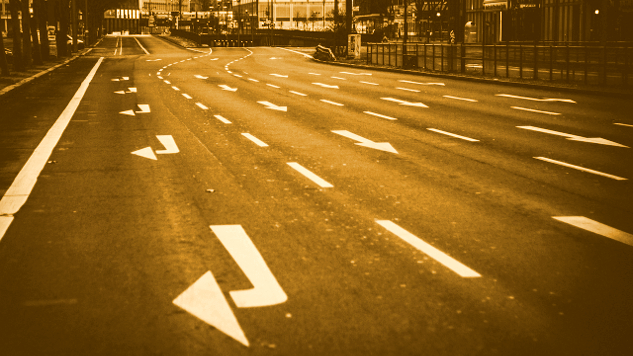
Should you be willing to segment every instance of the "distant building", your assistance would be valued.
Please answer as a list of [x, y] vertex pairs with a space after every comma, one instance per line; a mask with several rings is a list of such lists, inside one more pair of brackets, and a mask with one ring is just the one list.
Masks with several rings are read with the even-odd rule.
[[[250, 31], [251, 27], [260, 29], [267, 28], [294, 30], [319, 31], [323, 31], [330, 27], [333, 17], [332, 13], [334, 9], [334, 0], [232, 0], [232, 6], [234, 13], [234, 21], [231, 27], [235, 29], [239, 28], [245, 31]], [[345, 1], [341, 0], [339, 5], [344, 8]]]

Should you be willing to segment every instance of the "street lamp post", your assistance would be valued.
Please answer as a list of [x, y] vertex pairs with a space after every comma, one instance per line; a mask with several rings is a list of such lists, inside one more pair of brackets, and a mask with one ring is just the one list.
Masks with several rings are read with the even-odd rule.
[[439, 35], [440, 39], [440, 43], [442, 43], [442, 24], [441, 13], [438, 11], [436, 14], [437, 18], [438, 17], [440, 24], [440, 30]]

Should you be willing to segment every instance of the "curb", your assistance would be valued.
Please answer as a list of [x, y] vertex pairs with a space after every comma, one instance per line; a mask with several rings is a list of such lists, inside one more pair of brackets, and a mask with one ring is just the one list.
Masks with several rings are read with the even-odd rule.
[[369, 69], [378, 71], [391, 72], [405, 74], [409, 74], [421, 76], [428, 76], [447, 79], [461, 80], [479, 83], [494, 84], [535, 89], [544, 90], [558, 90], [563, 92], [607, 96], [615, 96], [623, 98], [631, 98], [633, 95], [633, 91], [630, 93], [614, 92], [610, 92], [586, 89], [582, 89], [561, 87], [551, 86], [533, 83], [525, 83], [511, 82], [492, 79], [449, 75], [436, 73], [429, 73], [405, 69], [377, 67], [369, 65], [364, 65], [336, 62], [324, 61], [312, 58], [316, 62], [333, 65], [345, 67]]

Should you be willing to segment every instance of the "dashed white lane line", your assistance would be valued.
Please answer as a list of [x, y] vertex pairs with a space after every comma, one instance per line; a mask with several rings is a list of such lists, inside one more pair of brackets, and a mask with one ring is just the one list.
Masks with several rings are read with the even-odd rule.
[[445, 84], [443, 83], [424, 83], [411, 81], [405, 80], [398, 80], [399, 82], [413, 84], [419, 85], [434, 86], [445, 86]]
[[495, 96], [502, 97], [518, 99], [533, 101], [544, 102], [560, 102], [571, 103], [576, 104], [576, 101], [570, 99], [550, 98], [538, 98], [519, 96], [508, 94], [495, 94]]
[[389, 120], [393, 120], [391, 121], [397, 120], [397, 118], [395, 118], [388, 116], [372, 112], [368, 111], [364, 111], [364, 113], [370, 115], [378, 117]]
[[616, 125], [628, 127], [633, 127], [633, 125], [629, 124], [619, 123], [614, 123], [614, 125]]
[[288, 75], [284, 75], [273, 73], [269, 75], [281, 78], [288, 78]]
[[242, 135], [256, 144], [261, 147], [268, 147], [268, 145], [262, 141], [255, 137], [249, 133], [242, 133]]
[[439, 133], [457, 138], [458, 138], [472, 142], [479, 142], [479, 140], [463, 136], [440, 130], [432, 128], [427, 128], [427, 130], [428, 130]]
[[406, 242], [408, 243], [420, 251], [426, 254], [464, 278], [482, 277], [481, 275], [468, 267], [439, 250], [396, 224], [389, 220], [376, 220], [377, 223]]
[[208, 107], [201, 103], [198, 102], [195, 104], [199, 107], [204, 110], [208, 110]]
[[628, 245], [633, 246], [633, 235], [601, 223], [582, 216], [560, 216], [551, 218], [571, 225], [603, 236], [623, 243]]
[[193, 98], [189, 95], [184, 93], [182, 93], [182, 96], [186, 98], [187, 99], [191, 99]]
[[334, 76], [330, 77], [333, 79], [342, 80], [347, 80], [346, 78], [338, 77]]
[[559, 161], [544, 157], [533, 157], [533, 158], [547, 162], [551, 163], [556, 164], [570, 168], [602, 176], [616, 180], [629, 180], [625, 178], [598, 171], [570, 164], [565, 162]]
[[235, 77], [242, 78], [242, 76], [238, 74], [233, 74]]
[[318, 185], [323, 188], [331, 188], [334, 186], [318, 176], [299, 164], [300, 163], [292, 162], [288, 162], [287, 164], [294, 169]]
[[304, 97], [308, 95], [306, 94], [294, 91], [289, 91], [290, 93], [301, 96], [305, 96]]
[[421, 90], [412, 89], [401, 87], [396, 87], [397, 90], [399, 90], [413, 92], [419, 93], [420, 91]]
[[325, 103], [341, 107], [345, 105], [340, 103], [339, 103], [324, 99], [321, 99], [320, 101]]
[[443, 95], [444, 99], [445, 98], [451, 99], [464, 101], [471, 102], [478, 102], [478, 100], [466, 98], [458, 97], [447, 95]]
[[251, 78], [248, 78], [249, 81], [258, 82], [259, 82], [259, 80]]
[[370, 85], [377, 86], [379, 86], [379, 84], [377, 83], [368, 82], [364, 81], [359, 81], [359, 83]]
[[319, 76], [322, 74], [316, 73], [311, 73], [313, 72], [307, 74], [312, 75]]
[[164, 83], [170, 85], [171, 85], [171, 82], [167, 80], [164, 80]]
[[172, 86], [172, 89], [176, 91], [180, 91], [180, 89], [178, 87], [174, 86]]
[[276, 85], [268, 83], [269, 84], [265, 84], [268, 86], [274, 88], [279, 89], [280, 87]]
[[543, 114], [552, 115], [561, 115], [561, 113], [555, 112], [545, 111], [527, 108], [514, 106], [511, 106], [512, 109], [520, 110], [525, 111]]
[[220, 115], [214, 115], [215, 118], [222, 122], [226, 124], [231, 124], [231, 121], [230, 121], [222, 116]]

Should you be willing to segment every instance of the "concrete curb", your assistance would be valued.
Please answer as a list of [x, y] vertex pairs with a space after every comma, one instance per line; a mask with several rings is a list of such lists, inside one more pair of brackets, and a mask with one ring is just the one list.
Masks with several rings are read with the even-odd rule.
[[570, 88], [544, 85], [533, 83], [522, 83], [483, 78], [450, 75], [435, 73], [431, 73], [395, 68], [387, 68], [368, 65], [364, 65], [336, 62], [324, 61], [312, 58], [316, 62], [333, 65], [351, 68], [360, 68], [381, 71], [422, 76], [427, 76], [439, 78], [460, 80], [474, 82], [478, 83], [493, 84], [543, 90], [558, 90], [563, 92], [585, 94], [607, 96], [615, 96], [623, 98], [629, 98], [633, 97], [633, 90], [629, 93], [603, 91], [575, 88]]

